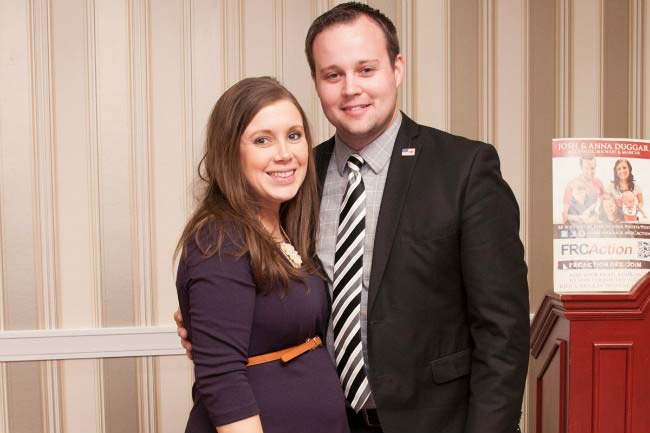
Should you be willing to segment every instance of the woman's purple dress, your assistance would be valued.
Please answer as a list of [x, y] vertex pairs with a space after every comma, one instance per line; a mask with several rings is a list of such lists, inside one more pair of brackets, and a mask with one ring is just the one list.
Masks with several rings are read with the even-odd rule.
[[278, 291], [268, 295], [257, 294], [250, 267], [248, 256], [236, 257], [237, 248], [226, 239], [220, 253], [209, 258], [203, 257], [193, 238], [187, 244], [187, 254], [181, 257], [177, 278], [177, 289], [181, 311], [192, 342], [195, 377], [193, 392], [194, 406], [190, 414], [186, 429], [187, 433], [214, 433], [216, 426], [230, 423], [259, 414], [265, 433], [344, 433], [349, 432], [346, 419], [345, 401], [333, 362], [326, 348], [320, 347], [304, 354], [285, 364], [279, 360], [246, 368], [247, 357], [289, 348], [317, 335], [325, 339], [330, 309], [328, 290], [322, 279], [313, 275], [308, 278], [308, 290], [303, 283], [292, 281], [286, 294]]

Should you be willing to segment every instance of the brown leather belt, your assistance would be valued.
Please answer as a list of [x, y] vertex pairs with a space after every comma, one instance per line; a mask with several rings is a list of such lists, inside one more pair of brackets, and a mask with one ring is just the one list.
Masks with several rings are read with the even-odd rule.
[[251, 357], [249, 357], [247, 366], [252, 366], [277, 360], [281, 360], [286, 363], [308, 351], [312, 350], [323, 345], [320, 336], [307, 339], [304, 343], [292, 347], [277, 351]]

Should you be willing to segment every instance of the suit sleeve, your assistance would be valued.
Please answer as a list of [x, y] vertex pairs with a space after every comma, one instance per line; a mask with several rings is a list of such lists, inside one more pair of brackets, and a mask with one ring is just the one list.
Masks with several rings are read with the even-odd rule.
[[247, 372], [248, 347], [253, 320], [256, 292], [247, 257], [237, 257], [223, 251], [228, 248], [222, 248], [221, 253], [207, 258], [202, 255], [194, 242], [190, 242], [186, 261], [185, 276], [186, 305], [189, 311], [182, 311], [184, 317], [189, 317], [190, 336], [193, 349], [193, 360], [195, 368], [195, 391], [204, 404], [213, 426], [220, 426], [256, 415], [259, 411], [254, 395], [248, 381]]
[[511, 433], [517, 431], [527, 371], [529, 347], [529, 307], [526, 265], [524, 261], [523, 247], [519, 237], [519, 210], [513, 193], [501, 176], [497, 153], [491, 145], [481, 144], [474, 157], [469, 174], [462, 203], [461, 220], [461, 259], [463, 280], [466, 287], [471, 336], [473, 341], [473, 349], [470, 384], [471, 389], [465, 433], [489, 432], [494, 433]]

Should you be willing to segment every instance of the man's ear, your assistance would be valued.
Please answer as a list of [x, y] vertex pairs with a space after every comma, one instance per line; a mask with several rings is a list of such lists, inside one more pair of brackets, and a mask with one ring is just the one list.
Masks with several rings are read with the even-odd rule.
[[402, 54], [398, 54], [395, 59], [393, 66], [393, 70], [395, 78], [396, 86], [397, 88], [401, 85], [403, 78], [406, 65], [404, 56]]

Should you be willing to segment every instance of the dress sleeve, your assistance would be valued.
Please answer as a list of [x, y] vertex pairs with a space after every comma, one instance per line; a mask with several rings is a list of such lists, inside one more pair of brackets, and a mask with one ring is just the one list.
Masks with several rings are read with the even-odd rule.
[[248, 381], [247, 370], [248, 349], [254, 313], [256, 290], [252, 277], [248, 257], [231, 254], [235, 251], [234, 245], [225, 242], [220, 252], [211, 257], [204, 257], [193, 240], [188, 243], [182, 281], [179, 285], [179, 297], [185, 297], [185, 302], [181, 302], [181, 310], [185, 303], [187, 311], [182, 311], [183, 317], [189, 317], [188, 328], [193, 349], [193, 360], [195, 367], [195, 387], [199, 397], [204, 404], [212, 423], [215, 427], [257, 415], [259, 411], [254, 395]]

